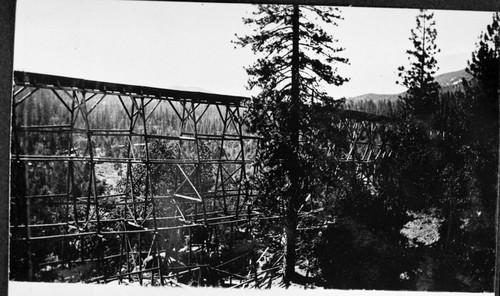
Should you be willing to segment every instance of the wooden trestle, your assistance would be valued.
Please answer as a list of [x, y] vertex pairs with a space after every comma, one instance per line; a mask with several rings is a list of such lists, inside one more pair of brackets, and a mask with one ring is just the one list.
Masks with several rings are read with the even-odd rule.
[[[234, 278], [242, 282], [253, 279], [243, 273], [253, 255], [248, 252], [230, 250], [239, 240], [246, 242], [252, 223], [262, 218], [252, 202], [256, 194], [249, 186], [249, 176], [255, 172], [252, 164], [259, 139], [245, 132], [242, 120], [243, 97], [135, 86], [15, 71], [12, 119], [11, 180], [11, 265], [27, 272], [26, 280], [44, 280], [44, 275], [58, 269], [57, 280], [65, 281], [82, 280], [98, 282], [121, 281], [135, 281], [157, 285], [189, 283], [199, 285], [221, 285]], [[357, 172], [367, 181], [374, 173], [374, 163], [390, 154], [390, 148], [381, 137], [387, 128], [386, 118], [353, 111], [342, 110], [332, 116], [339, 116], [339, 127], [348, 133], [349, 147], [331, 147], [341, 163], [355, 163]], [[50, 123], [30, 124], [36, 100], [50, 100], [55, 112], [63, 117], [48, 116]], [[127, 129], [99, 126], [99, 118], [111, 106], [121, 121], [126, 123]], [[107, 177], [100, 172], [104, 165], [120, 171], [120, 182], [110, 190], [102, 190]], [[153, 120], [160, 114], [175, 114], [175, 122], [169, 122], [168, 128], [159, 128]], [[209, 131], [202, 126], [207, 116], [218, 125]], [[103, 143], [107, 143], [108, 151], [104, 152]]]

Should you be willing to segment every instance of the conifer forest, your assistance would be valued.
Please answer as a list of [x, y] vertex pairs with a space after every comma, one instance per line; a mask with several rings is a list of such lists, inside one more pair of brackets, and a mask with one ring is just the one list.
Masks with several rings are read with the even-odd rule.
[[262, 289], [300, 285], [309, 288], [449, 291], [476, 292], [493, 291], [495, 267], [495, 221], [498, 186], [500, 35], [500, 13], [494, 13], [490, 23], [480, 34], [460, 82], [444, 86], [437, 81], [439, 37], [432, 11], [420, 10], [408, 35], [412, 45], [406, 52], [410, 64], [399, 67], [397, 83], [408, 89], [394, 98], [350, 100], [325, 91], [325, 86], [340, 86], [350, 81], [339, 69], [350, 62], [341, 42], [326, 29], [343, 21], [341, 10], [332, 7], [292, 5], [256, 5], [251, 16], [242, 20], [253, 31], [247, 35], [237, 32], [232, 42], [237, 50], [249, 49], [256, 54], [253, 64], [246, 65], [248, 88], [256, 92], [252, 98], [117, 84], [16, 71], [14, 76], [11, 148], [10, 280], [21, 281], [111, 283], [168, 286], [206, 286]]

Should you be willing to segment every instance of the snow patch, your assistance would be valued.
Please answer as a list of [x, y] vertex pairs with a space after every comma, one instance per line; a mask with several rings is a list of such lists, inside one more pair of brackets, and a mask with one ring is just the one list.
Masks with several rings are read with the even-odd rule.
[[[157, 296], [162, 296], [166, 295], [173, 296], [181, 295], [208, 296], [214, 295], [218, 296], [235, 295], [241, 296], [252, 295], [274, 295], [279, 294], [309, 296], [307, 295], [342, 296], [380, 296], [384, 295], [393, 296], [401, 296], [405, 295], [416, 296], [434, 295], [439, 296], [476, 296], [480, 294], [476, 293], [439, 292], [439, 293], [398, 291], [335, 290], [315, 289], [305, 289], [300, 286], [293, 286], [288, 290], [281, 288], [275, 288], [268, 290], [244, 289], [202, 288], [187, 287], [183, 288], [167, 287], [148, 287], [132, 285], [102, 284], [38, 283], [40, 282], [9, 282], [9, 296], [28, 296], [32, 295], [41, 296], [96, 296], [100, 295], [111, 296], [115, 295], [126, 296], [136, 296], [140, 295]], [[480, 295], [493, 296], [493, 293], [483, 293]]]

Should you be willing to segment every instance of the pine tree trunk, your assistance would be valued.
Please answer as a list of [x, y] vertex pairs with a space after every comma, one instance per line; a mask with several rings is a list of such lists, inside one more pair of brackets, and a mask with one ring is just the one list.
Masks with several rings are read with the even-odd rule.
[[290, 189], [288, 199], [286, 205], [284, 232], [285, 232], [284, 265], [284, 276], [283, 280], [287, 288], [294, 277], [295, 271], [296, 254], [297, 210], [297, 204], [300, 198], [299, 193], [299, 169], [298, 162], [300, 118], [299, 107], [300, 109], [300, 87], [299, 64], [299, 7], [296, 3], [293, 7], [292, 24], [293, 31], [292, 48], [292, 78], [291, 101], [291, 107], [289, 120], [290, 136], [290, 143], [293, 153], [288, 159], [288, 166], [290, 177]]
[[286, 220], [285, 227], [285, 239], [284, 272], [284, 276], [283, 280], [287, 288], [294, 277], [295, 272], [296, 254], [296, 244], [297, 214], [293, 207], [290, 201], [287, 206]]

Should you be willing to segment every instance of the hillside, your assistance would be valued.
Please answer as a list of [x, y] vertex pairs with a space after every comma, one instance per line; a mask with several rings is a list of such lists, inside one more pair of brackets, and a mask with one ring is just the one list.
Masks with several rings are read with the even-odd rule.
[[[436, 76], [435, 79], [441, 86], [443, 91], [451, 91], [461, 87], [460, 83], [464, 77], [467, 80], [471, 80], [472, 76], [465, 71], [465, 69], [446, 73]], [[356, 102], [373, 100], [373, 102], [382, 101], [389, 101], [393, 102], [397, 100], [399, 96], [405, 95], [405, 92], [397, 94], [375, 94], [371, 93], [345, 99], [349, 102], [356, 103]]]
[[380, 94], [368, 93], [370, 94], [366, 94], [346, 99], [348, 103], [349, 102], [356, 103], [356, 102], [367, 101], [371, 100], [375, 102], [376, 101], [396, 101], [400, 95], [404, 94], [405, 93], [397, 94]]
[[463, 69], [457, 71], [445, 73], [437, 76], [436, 75], [435, 79], [441, 86], [444, 89], [451, 86], [459, 86], [463, 77], [467, 80], [471, 80], [472, 76]]

